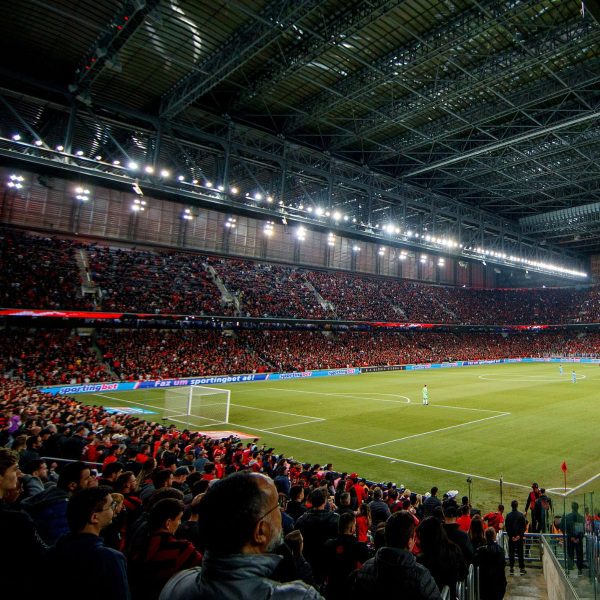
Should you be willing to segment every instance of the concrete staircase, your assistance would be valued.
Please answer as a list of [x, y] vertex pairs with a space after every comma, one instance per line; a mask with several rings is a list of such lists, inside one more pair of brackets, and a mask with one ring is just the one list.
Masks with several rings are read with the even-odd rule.
[[82, 284], [81, 287], [81, 292], [83, 297], [88, 296], [92, 296], [94, 305], [99, 306], [101, 298], [101, 291], [94, 282], [91, 276], [91, 272], [89, 266], [89, 256], [86, 250], [80, 249], [75, 252], [75, 257], [78, 267]]
[[202, 263], [204, 268], [212, 277], [215, 284], [221, 293], [223, 304], [232, 304], [235, 308], [237, 315], [240, 311], [240, 306], [239, 299], [230, 292], [226, 287], [214, 268], [210, 265], [206, 263]]

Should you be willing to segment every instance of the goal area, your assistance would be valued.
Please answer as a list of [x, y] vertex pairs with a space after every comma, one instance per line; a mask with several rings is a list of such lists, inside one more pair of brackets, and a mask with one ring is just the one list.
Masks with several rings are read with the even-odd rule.
[[199, 427], [208, 425], [225, 424], [229, 422], [230, 397], [230, 390], [201, 386], [191, 386], [165, 389], [164, 404], [165, 418], [177, 422], [182, 422], [192, 427]]

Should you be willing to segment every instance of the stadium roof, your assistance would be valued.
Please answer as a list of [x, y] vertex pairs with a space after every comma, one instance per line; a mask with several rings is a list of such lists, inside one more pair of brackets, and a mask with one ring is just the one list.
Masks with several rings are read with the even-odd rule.
[[[399, 222], [400, 226], [442, 231], [444, 214], [449, 225], [474, 229], [472, 244], [486, 235], [521, 238], [577, 256], [600, 251], [600, 30], [597, 0], [396, 0], [57, 0], [50, 2], [27, 0], [14, 3], [0, 23], [3, 86], [0, 90], [0, 129], [4, 156], [19, 150], [8, 143], [16, 130], [52, 148], [66, 140], [68, 150], [86, 157], [123, 155], [132, 161], [162, 165], [191, 179], [215, 177], [227, 160], [228, 183], [264, 190], [285, 187], [290, 203], [329, 201], [329, 207], [369, 223]], [[214, 150], [234, 141], [236, 145], [226, 159]], [[349, 184], [358, 179], [373, 187], [370, 193]], [[275, 182], [287, 159], [295, 168]], [[326, 174], [334, 169], [340, 175], [333, 184]]]

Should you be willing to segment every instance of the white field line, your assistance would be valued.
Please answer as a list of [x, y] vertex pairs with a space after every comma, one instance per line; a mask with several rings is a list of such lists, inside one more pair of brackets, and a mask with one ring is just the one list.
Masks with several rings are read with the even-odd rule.
[[[525, 378], [515, 378], [508, 376], [503, 377], [499, 376], [479, 375], [478, 378], [485, 381], [512, 382], [542, 383], [557, 383], [561, 382], [566, 383], [572, 383], [570, 375], [565, 375], [564, 377], [550, 378], [543, 376], [532, 375]], [[576, 381], [587, 379], [587, 375], [576, 374]]]
[[148, 402], [137, 402], [126, 400], [125, 399], [100, 393], [93, 393], [92, 395], [105, 397], [117, 401], [135, 405], [136, 406], [153, 408], [167, 412], [173, 413], [177, 413], [179, 411], [164, 408], [153, 405]]
[[386, 445], [392, 443], [424, 436], [443, 431], [450, 430], [497, 418], [509, 415], [512, 413], [502, 413], [500, 414], [491, 416], [451, 426], [436, 429], [386, 441], [358, 448], [355, 450], [362, 450], [378, 446]]
[[398, 400], [391, 400], [371, 397], [367, 397], [359, 395], [354, 395], [339, 393], [334, 393], [316, 392], [301, 390], [295, 390], [284, 388], [276, 388], [265, 388], [262, 392], [269, 390], [290, 392], [323, 396], [333, 396], [363, 400], [370, 400], [390, 403], [409, 404], [410, 400], [408, 397], [399, 395], [396, 397], [405, 398], [406, 402]]
[[[407, 460], [396, 457], [345, 447], [318, 441], [266, 430], [233, 423], [228, 423], [232, 427], [266, 433], [288, 439], [317, 445], [356, 454], [393, 461], [407, 465], [411, 465], [433, 470], [462, 476], [475, 478], [479, 480], [498, 483], [498, 479], [496, 479], [464, 472], [434, 466]], [[504, 481], [504, 484], [528, 490], [531, 486]]]
[[[398, 400], [389, 400], [355, 394], [354, 395], [338, 393], [324, 393], [301, 390], [289, 390], [285, 388], [267, 388], [273, 390], [290, 392], [317, 395], [337, 396], [345, 398], [365, 400], [372, 400], [382, 402], [388, 402], [404, 404], [410, 404], [411, 402], [409, 397], [397, 394], [381, 393], [376, 393], [376, 395], [388, 395], [406, 399], [406, 402]], [[496, 410], [464, 407], [459, 407], [442, 404], [430, 404], [429, 406], [437, 408], [442, 408], [480, 412], [489, 412], [501, 415], [511, 414], [506, 412]]]
[[304, 424], [313, 424], [320, 421], [324, 421], [327, 419], [320, 419], [316, 420], [304, 421], [302, 422], [294, 423], [283, 425], [273, 427], [265, 428], [265, 431], [271, 431], [277, 429], [285, 428], [288, 427], [292, 427]]
[[280, 411], [269, 409], [265, 409], [258, 407], [243, 405], [235, 403], [231, 403], [231, 406], [241, 407], [247, 409], [273, 413], [280, 414], [288, 416], [295, 416], [302, 417], [308, 419], [313, 419], [316, 421], [321, 421], [325, 419], [308, 415], [303, 415], [295, 413]]

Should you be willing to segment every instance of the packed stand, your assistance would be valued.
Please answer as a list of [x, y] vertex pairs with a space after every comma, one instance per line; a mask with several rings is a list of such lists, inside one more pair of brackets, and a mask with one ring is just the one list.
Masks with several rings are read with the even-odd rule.
[[291, 267], [262, 263], [246, 260], [226, 258], [209, 258], [208, 261], [213, 267], [229, 291], [238, 298], [241, 316], [260, 317], [281, 317], [301, 319], [321, 319], [332, 318], [332, 314], [320, 305], [314, 291], [307, 286], [302, 274]]
[[91, 274], [96, 285], [102, 290], [102, 310], [109, 311], [164, 313], [192, 315], [217, 314], [223, 315], [232, 314], [234, 309], [222, 301], [221, 293], [202, 264], [203, 255], [171, 251], [160, 251], [154, 252], [131, 249], [120, 249], [93, 245], [88, 248]]
[[10, 308], [67, 309], [92, 309], [94, 304], [81, 296], [81, 280], [75, 254], [81, 244], [60, 238], [32, 235], [13, 230], [0, 230], [0, 307]]
[[[491, 325], [594, 323], [600, 321], [600, 290], [599, 286], [532, 289], [479, 289], [436, 285], [388, 277], [341, 272], [309, 270], [244, 259], [206, 256], [196, 253], [162, 249], [156, 251], [107, 247], [96, 244], [31, 234], [4, 229], [0, 235], [0, 306], [7, 308], [74, 309], [101, 309], [107, 311], [201, 315], [238, 315], [234, 302], [225, 300], [207, 265], [211, 265], [227, 289], [236, 297], [241, 316], [310, 319], [329, 319]], [[76, 259], [78, 251], [88, 252], [91, 279], [101, 292], [101, 307], [96, 307], [92, 300], [82, 297], [80, 274]], [[317, 294], [326, 302], [323, 307]]]
[[111, 376], [109, 370], [98, 356], [93, 347], [93, 343], [89, 336], [84, 337], [67, 330], [28, 330], [15, 329], [3, 331], [0, 337], [0, 374], [8, 373], [25, 381], [32, 385], [51, 384], [77, 384], [110, 380]]
[[104, 360], [122, 380], [134, 380], [181, 377], [195, 375], [213, 375], [231, 373], [248, 373], [269, 370], [263, 360], [249, 348], [239, 343], [236, 337], [223, 335], [219, 330], [143, 330], [139, 331], [119, 330], [100, 330], [97, 335], [97, 343], [103, 354]]
[[389, 299], [383, 292], [384, 285], [382, 280], [350, 274], [335, 272], [307, 271], [306, 277], [322, 297], [333, 305], [338, 318], [344, 320], [388, 320], [392, 321], [401, 320], [401, 313], [395, 310]]

